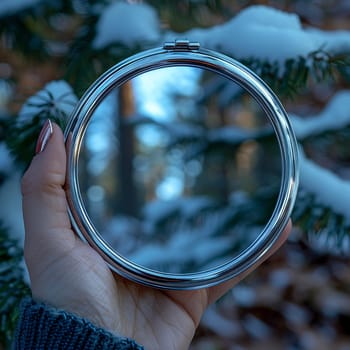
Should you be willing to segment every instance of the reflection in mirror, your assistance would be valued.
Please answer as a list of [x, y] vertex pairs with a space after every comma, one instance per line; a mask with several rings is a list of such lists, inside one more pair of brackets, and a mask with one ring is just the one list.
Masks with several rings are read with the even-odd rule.
[[149, 268], [164, 272], [186, 273], [202, 271], [229, 261], [252, 243], [270, 218], [278, 196], [281, 174], [281, 158], [275, 134], [263, 110], [244, 90], [231, 81], [212, 72], [191, 67], [168, 67], [143, 74], [114, 89], [95, 110], [85, 135], [79, 161], [79, 182], [84, 204], [91, 219], [103, 238], [118, 252], [130, 260]]

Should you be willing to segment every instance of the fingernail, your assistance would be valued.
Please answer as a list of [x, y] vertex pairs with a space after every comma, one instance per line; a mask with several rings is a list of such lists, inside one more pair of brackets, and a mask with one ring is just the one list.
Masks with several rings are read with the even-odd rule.
[[41, 153], [45, 148], [53, 132], [53, 129], [52, 124], [50, 119], [47, 119], [44, 124], [38, 138], [35, 151], [36, 154]]

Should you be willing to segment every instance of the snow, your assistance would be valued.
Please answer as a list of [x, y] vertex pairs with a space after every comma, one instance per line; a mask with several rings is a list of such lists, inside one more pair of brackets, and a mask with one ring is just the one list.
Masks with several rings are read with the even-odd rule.
[[6, 146], [5, 143], [0, 143], [0, 172], [5, 173], [10, 173], [13, 169], [14, 165], [13, 160], [10, 154], [10, 152]]
[[204, 196], [197, 196], [195, 197], [186, 197], [163, 201], [164, 200], [155, 200], [149, 203], [144, 207], [143, 214], [150, 221], [154, 222], [158, 222], [163, 220], [171, 215], [175, 213], [180, 213], [184, 217], [190, 217], [197, 214], [201, 211], [212, 207], [216, 204], [210, 197]]
[[318, 252], [331, 253], [336, 255], [349, 256], [350, 246], [350, 239], [349, 235], [339, 236], [336, 234], [330, 234], [329, 230], [326, 228], [321, 230], [317, 230], [317, 232], [308, 232], [308, 240], [311, 246], [315, 248]]
[[300, 140], [328, 131], [338, 130], [350, 125], [350, 110], [345, 106], [350, 106], [350, 90], [344, 90], [336, 93], [331, 100], [320, 113], [312, 116], [308, 116], [307, 118], [291, 114], [289, 114], [293, 129], [299, 141]]
[[252, 314], [248, 314], [250, 315], [245, 316], [243, 320], [242, 321], [242, 326], [243, 324], [245, 330], [248, 334], [250, 336], [253, 338], [258, 339], [262, 339], [266, 338], [271, 337], [272, 330], [270, 326], [266, 323]]
[[2, 142], [0, 145], [0, 172], [6, 175], [5, 181], [0, 185], [0, 196], [2, 203], [6, 203], [6, 205], [0, 205], [0, 220], [4, 225], [5, 227], [9, 228], [11, 233], [14, 238], [19, 239], [22, 247], [23, 241], [23, 221], [21, 215], [19, 218], [18, 214], [21, 210], [20, 178], [23, 172], [17, 170], [13, 159], [6, 145]]
[[[315, 195], [318, 203], [330, 208], [336, 213], [345, 217], [346, 221], [350, 223], [350, 212], [348, 206], [350, 195], [350, 182], [340, 178], [335, 174], [328, 170], [318, 165], [311, 160], [306, 158], [300, 148], [300, 186], [308, 192]], [[350, 90], [343, 90], [336, 93], [323, 110], [318, 114], [306, 117], [302, 117], [290, 114], [290, 119], [294, 130], [298, 140], [302, 140], [308, 137], [323, 133], [323, 132], [340, 130], [350, 125], [350, 114], [349, 109], [345, 107], [350, 105]]]
[[21, 246], [23, 246], [24, 234], [24, 226], [22, 216], [18, 214], [21, 212], [22, 202], [21, 197], [20, 181], [22, 174], [20, 171], [14, 171], [9, 175], [4, 183], [0, 187], [0, 196], [2, 203], [6, 203], [6, 205], [0, 205], [0, 220], [4, 225], [5, 227], [9, 228], [9, 233], [10, 231], [12, 237], [19, 240]]
[[[7, 106], [13, 94], [13, 86], [9, 82], [4, 79], [0, 79], [0, 118], [7, 113]], [[7, 64], [1, 64], [0, 62], [0, 68], [1, 74], [4, 74], [7, 69], [10, 71], [10, 69]]]
[[18, 121], [22, 122], [28, 119], [30, 119], [35, 115], [39, 113], [43, 110], [49, 110], [53, 116], [61, 116], [63, 112], [66, 117], [70, 115], [78, 101], [78, 99], [74, 93], [72, 88], [67, 82], [63, 80], [49, 82], [42, 90], [41, 90], [27, 100], [22, 107], [19, 113]]
[[105, 7], [97, 23], [96, 31], [97, 33], [93, 41], [92, 46], [96, 49], [102, 49], [107, 46], [114, 43], [120, 43], [132, 48], [136, 44], [144, 44], [150, 42], [154, 42], [158, 40], [160, 36], [160, 23], [156, 11], [149, 5], [141, 3], [137, 3], [133, 4], [121, 2], [115, 2], [106, 7]]
[[209, 267], [207, 264], [213, 259], [219, 259], [221, 264], [222, 254], [226, 249], [232, 245], [233, 237], [203, 237], [203, 227], [202, 227], [196, 231], [195, 229], [188, 231], [182, 230], [174, 233], [166, 244], [156, 243], [143, 244], [141, 249], [137, 250], [128, 257], [132, 261], [145, 266], [152, 267], [167, 264], [173, 265], [172, 269], [177, 270], [180, 265], [190, 262], [198, 264], [204, 269]]
[[[224, 209], [217, 210], [214, 208], [215, 202], [211, 199], [204, 196], [181, 198], [169, 201], [155, 201], [146, 205], [143, 218], [140, 222], [129, 217], [125, 223], [130, 228], [121, 228], [124, 222], [122, 218], [114, 219], [110, 223], [107, 234], [103, 233], [103, 237], [115, 248], [128, 259], [134, 262], [151, 268], [169, 272], [192, 272], [214, 267], [227, 262], [235, 253], [238, 246], [246, 246], [252, 242], [260, 231], [262, 227], [245, 227], [237, 225], [231, 230], [226, 230], [225, 234], [218, 234], [227, 220], [232, 214], [232, 207], [228, 206]], [[174, 219], [160, 232], [156, 222], [178, 214], [178, 219]], [[196, 222], [190, 222], [193, 217], [197, 218]], [[195, 269], [190, 271], [187, 269]]]
[[342, 53], [346, 52], [350, 50], [350, 31], [343, 30], [329, 31], [323, 31], [316, 28], [308, 28], [308, 34], [317, 42], [319, 42], [319, 45], [327, 52], [331, 52], [334, 54]]
[[[22, 215], [20, 215], [22, 208], [22, 199], [20, 183], [22, 172], [23, 171], [13, 170], [7, 177], [5, 182], [0, 185], [0, 196], [1, 202], [7, 205], [0, 205], [0, 221], [3, 225], [8, 230], [10, 237], [18, 241], [19, 247], [24, 248], [24, 224]], [[20, 263], [24, 273], [23, 279], [26, 284], [30, 285], [29, 273], [23, 259]], [[0, 158], [2, 161], [1, 155]]]
[[[234, 17], [228, 21], [222, 24], [208, 28], [195, 28], [181, 34], [181, 37], [189, 38], [192, 41], [199, 41], [203, 47], [220, 51], [238, 59], [257, 58], [271, 62], [277, 62], [280, 66], [282, 70], [284, 62], [289, 59], [294, 59], [300, 56], [307, 57], [310, 53], [322, 48], [336, 53], [340, 52], [344, 52], [350, 49], [350, 31], [324, 31], [315, 29], [303, 28], [300, 18], [295, 14], [284, 12], [274, 8], [261, 5], [255, 6], [251, 6], [241, 11]], [[180, 36], [178, 33], [167, 33], [167, 40], [172, 40]]]
[[350, 38], [349, 31], [344, 30], [332, 31], [326, 31], [315, 28], [304, 28], [298, 15], [262, 5], [256, 5], [248, 7], [226, 22], [209, 28], [194, 28], [184, 33], [166, 32], [162, 33], [158, 15], [152, 7], [146, 4], [138, 3], [115, 2], [105, 7], [97, 24], [97, 33], [92, 45], [96, 49], [101, 49], [113, 43], [120, 43], [130, 47], [140, 44], [144, 47], [147, 43], [159, 44], [179, 38], [187, 38], [192, 41], [198, 41], [204, 47], [220, 51], [238, 59], [257, 58], [271, 62], [276, 62], [281, 65], [281, 73], [285, 60], [306, 57], [312, 52], [323, 49], [335, 54], [350, 50]]
[[215, 304], [212, 304], [206, 311], [202, 318], [201, 323], [204, 327], [208, 328], [209, 330], [222, 337], [233, 338], [231, 337], [242, 335], [242, 330], [238, 323], [234, 322], [220, 314]]
[[33, 6], [40, 3], [39, 2], [42, 0], [1, 0], [0, 9], [0, 17], [8, 16], [25, 9]]
[[343, 216], [346, 220], [347, 223], [350, 223], [350, 212], [349, 208], [350, 188], [350, 182], [342, 179], [330, 171], [318, 165], [311, 160], [306, 158], [302, 152], [300, 152], [300, 156], [301, 160], [300, 165], [300, 185], [308, 192], [315, 195], [315, 198], [317, 202], [330, 208], [336, 213]]

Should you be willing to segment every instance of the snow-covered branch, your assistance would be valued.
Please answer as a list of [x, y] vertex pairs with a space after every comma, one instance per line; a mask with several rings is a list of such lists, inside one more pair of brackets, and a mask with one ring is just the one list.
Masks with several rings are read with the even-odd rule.
[[324, 109], [319, 114], [307, 117], [307, 118], [298, 116], [293, 114], [289, 114], [292, 125], [298, 140], [302, 140], [328, 131], [334, 131], [342, 129], [350, 125], [350, 110], [346, 107], [350, 105], [350, 90], [344, 90], [336, 93]]
[[72, 87], [66, 82], [63, 80], [58, 81], [53, 81], [49, 83], [41, 90], [27, 100], [20, 111], [18, 121], [22, 122], [26, 120], [30, 120], [36, 115], [40, 114], [44, 111], [49, 114], [50, 117], [68, 117], [73, 110], [78, 101], [78, 99], [73, 91]]
[[330, 208], [337, 214], [338, 214], [343, 216], [350, 225], [350, 211], [349, 207], [350, 195], [350, 182], [344, 180], [340, 178], [335, 174], [328, 170], [318, 165], [311, 160], [306, 158], [302, 151], [300, 153], [300, 183], [303, 189], [314, 195], [317, 203]]
[[[241, 11], [234, 17], [225, 23], [205, 29], [197, 28], [191, 30], [183, 34], [183, 36], [199, 42], [205, 47], [222, 51], [238, 59], [246, 59], [254, 57], [271, 62], [278, 62], [282, 70], [285, 60], [301, 57], [307, 58], [310, 53], [323, 49], [331, 53], [347, 52], [350, 51], [350, 31], [324, 31], [320, 30], [303, 28], [299, 17], [295, 14], [284, 12], [274, 8], [265, 6], [251, 6]], [[174, 34], [168, 34], [168, 36], [177, 36]]]

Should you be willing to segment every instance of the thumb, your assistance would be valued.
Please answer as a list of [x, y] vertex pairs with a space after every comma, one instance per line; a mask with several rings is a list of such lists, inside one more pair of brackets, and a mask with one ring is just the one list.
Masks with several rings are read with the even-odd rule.
[[71, 225], [67, 211], [67, 205], [65, 193], [63, 187], [65, 182], [66, 166], [66, 154], [63, 135], [60, 127], [48, 120], [44, 125], [37, 143], [36, 154], [22, 179], [22, 202], [25, 231], [25, 239], [24, 252], [29, 272], [31, 276], [40, 265], [43, 267], [71, 247], [74, 242], [75, 237], [71, 229]]

